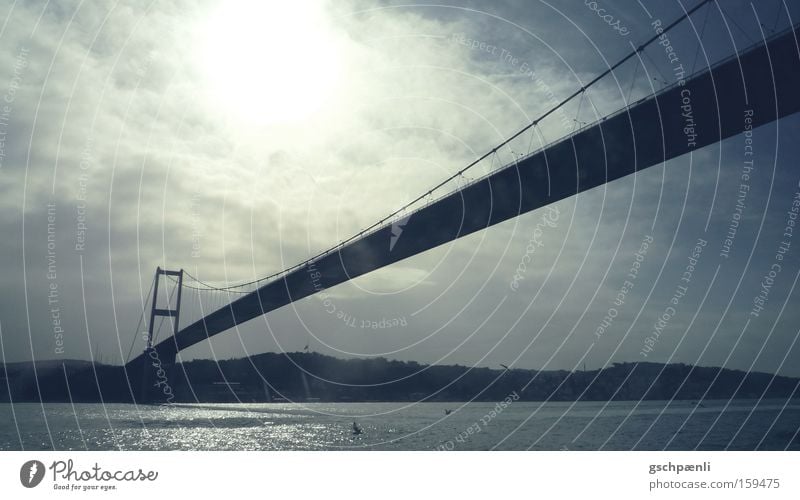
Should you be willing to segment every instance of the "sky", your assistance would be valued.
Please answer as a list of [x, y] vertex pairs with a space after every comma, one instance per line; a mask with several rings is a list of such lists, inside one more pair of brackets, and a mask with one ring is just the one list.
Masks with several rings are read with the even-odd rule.
[[[350, 236], [436, 185], [553, 106], [652, 36], [654, 19], [667, 24], [695, 3], [600, 1], [543, 2], [517, 1], [427, 5], [402, 2], [212, 2], [4, 2], [0, 7], [0, 351], [3, 360], [94, 359], [116, 364], [143, 349], [141, 317], [156, 267], [185, 270], [204, 281], [221, 286], [253, 280], [291, 266]], [[747, 138], [743, 134], [469, 236], [287, 306], [182, 352], [181, 359], [239, 357], [255, 353], [310, 350], [339, 357], [382, 357], [426, 363], [573, 370], [630, 361], [678, 362], [800, 376], [800, 311], [796, 309], [800, 243], [791, 243], [764, 296], [762, 282], [773, 268], [800, 176], [797, 170], [799, 116], [791, 116], [752, 131], [753, 168], [743, 209], [736, 211]], [[537, 127], [468, 172], [474, 178], [672, 83], [664, 48], [655, 44]], [[797, 22], [800, 6], [775, 0], [751, 4], [734, 0], [700, 10], [669, 35], [684, 66], [699, 70]], [[184, 323], [231, 300], [221, 293], [201, 297], [188, 289], [182, 300]], [[705, 242], [688, 284], [680, 280], [699, 239]], [[728, 252], [721, 251], [733, 216], [742, 219]], [[687, 285], [674, 310], [666, 310], [680, 285]], [[640, 269], [631, 283], [624, 284], [636, 259]], [[751, 314], [760, 293], [763, 309]]]

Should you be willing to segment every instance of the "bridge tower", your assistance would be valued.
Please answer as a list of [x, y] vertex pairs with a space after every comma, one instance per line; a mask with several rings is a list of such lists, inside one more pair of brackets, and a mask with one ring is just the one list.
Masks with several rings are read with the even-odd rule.
[[[138, 401], [142, 403], [155, 403], [168, 404], [175, 398], [169, 380], [169, 375], [175, 363], [175, 356], [165, 356], [154, 348], [154, 330], [156, 319], [160, 317], [170, 318], [173, 337], [178, 333], [179, 329], [182, 287], [184, 274], [183, 269], [177, 271], [164, 269], [157, 267], [154, 279], [154, 285], [146, 343], [143, 359], [142, 370], [142, 385]], [[170, 309], [170, 301], [168, 298], [166, 308], [160, 308], [158, 302], [159, 283], [161, 276], [170, 276], [174, 277], [177, 295], [174, 308]]]

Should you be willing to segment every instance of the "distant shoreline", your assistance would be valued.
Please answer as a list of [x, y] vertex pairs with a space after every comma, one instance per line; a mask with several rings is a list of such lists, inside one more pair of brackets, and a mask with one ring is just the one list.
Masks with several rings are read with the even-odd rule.
[[[677, 364], [664, 364], [647, 362], [615, 363], [607, 368], [584, 371], [473, 368], [457, 365], [429, 365], [378, 358], [366, 359], [341, 359], [314, 353], [291, 353], [266, 353], [244, 358], [220, 361], [194, 360], [177, 364], [169, 369], [166, 377], [155, 382], [169, 388], [170, 403], [356, 403], [429, 402], [433, 403], [496, 402], [515, 392], [521, 401], [537, 402], [610, 401], [703, 401], [741, 399], [800, 399], [800, 378], [780, 376], [766, 373]], [[125, 372], [124, 367], [79, 360], [51, 360], [32, 362], [6, 363], [0, 370], [0, 402], [43, 402], [120, 403], [133, 402], [143, 383], [141, 375]], [[154, 404], [165, 403], [155, 399]]]

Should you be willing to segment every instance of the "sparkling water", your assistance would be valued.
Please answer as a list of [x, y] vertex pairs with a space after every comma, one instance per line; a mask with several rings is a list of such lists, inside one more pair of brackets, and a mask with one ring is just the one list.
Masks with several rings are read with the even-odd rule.
[[[784, 450], [800, 450], [800, 400], [735, 400], [729, 401], [570, 402], [450, 403], [288, 403], [176, 405], [165, 407], [124, 404], [0, 404], [0, 450], [312, 450], [365, 449], [409, 450], [664, 450]], [[362, 431], [359, 435], [354, 432], [354, 421]]]

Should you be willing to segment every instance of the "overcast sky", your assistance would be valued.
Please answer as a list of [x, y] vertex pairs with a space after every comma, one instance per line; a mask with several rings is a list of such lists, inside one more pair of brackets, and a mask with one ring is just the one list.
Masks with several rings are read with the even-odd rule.
[[[155, 2], [4, 2], [0, 7], [0, 309], [1, 352], [5, 360], [97, 358], [117, 364], [127, 356], [156, 266], [186, 270], [206, 281], [220, 284], [244, 282], [286, 268], [348, 237], [444, 179], [574, 91], [652, 35], [655, 18], [666, 24], [683, 12], [680, 2], [540, 2], [519, 0], [430, 7], [368, 2]], [[758, 317], [750, 314], [764, 275], [770, 273], [800, 176], [797, 168], [799, 117], [793, 116], [753, 132], [753, 171], [740, 225], [727, 258], [720, 256], [735, 209], [745, 154], [744, 135], [558, 203], [556, 211], [538, 210], [329, 290], [328, 303], [312, 296], [184, 351], [182, 358], [226, 358], [270, 351], [312, 350], [341, 357], [379, 356], [430, 363], [553, 369], [595, 368], [621, 361], [678, 362], [800, 375], [797, 294], [800, 242], [792, 242]], [[671, 41], [685, 67], [698, 70], [792, 24], [800, 14], [799, 6], [768, 0], [751, 7], [747, 2], [726, 1], [727, 25], [717, 7], [703, 8], [672, 33]], [[475, 169], [475, 176], [608, 113], [663, 86], [672, 76], [663, 48], [655, 44], [643, 56], [644, 68], [635, 59], [548, 121]], [[677, 287], [697, 239], [707, 241], [687, 289], [646, 357], [640, 354]], [[624, 304], [613, 304], [644, 241], [650, 243]], [[185, 321], [198, 317], [198, 297], [184, 294]], [[516, 290], [509, 287], [527, 251], [530, 261]], [[223, 304], [227, 297], [203, 297], [203, 309]], [[612, 307], [615, 316], [601, 336], [595, 334]]]

